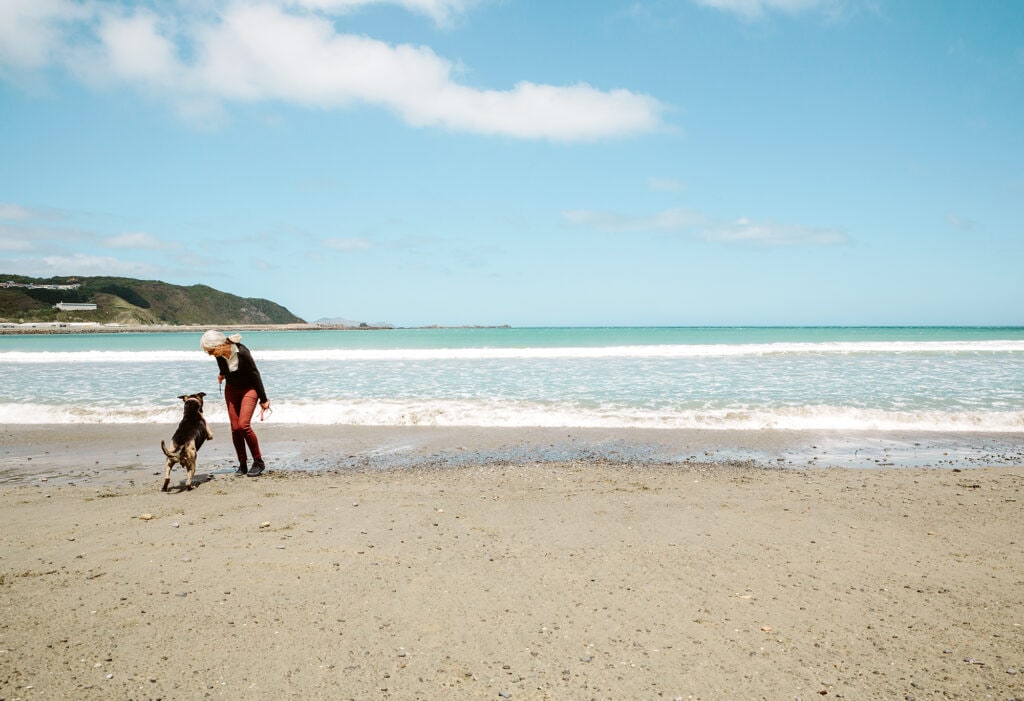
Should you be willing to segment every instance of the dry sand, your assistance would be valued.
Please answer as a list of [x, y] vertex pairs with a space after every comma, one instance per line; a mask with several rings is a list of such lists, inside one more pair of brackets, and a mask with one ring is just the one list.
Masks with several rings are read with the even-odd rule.
[[[0, 487], [0, 698], [6, 699], [806, 699], [1024, 699], [1024, 468], [932, 469], [767, 469], [743, 467], [524, 463], [505, 466], [367, 470], [322, 474], [274, 471], [258, 480], [204, 472], [205, 482], [191, 492], [160, 493], [152, 468], [113, 480], [32, 477], [27, 484]], [[72, 452], [79, 462], [93, 469], [93, 454]]]

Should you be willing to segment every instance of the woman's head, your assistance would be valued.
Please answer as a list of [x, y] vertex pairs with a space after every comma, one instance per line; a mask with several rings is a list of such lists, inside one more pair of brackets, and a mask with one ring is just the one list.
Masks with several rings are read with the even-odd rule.
[[218, 356], [224, 354], [230, 354], [231, 345], [238, 343], [241, 339], [241, 334], [235, 334], [229, 337], [219, 331], [211, 329], [205, 332], [200, 340], [200, 347], [209, 355], [213, 355]]

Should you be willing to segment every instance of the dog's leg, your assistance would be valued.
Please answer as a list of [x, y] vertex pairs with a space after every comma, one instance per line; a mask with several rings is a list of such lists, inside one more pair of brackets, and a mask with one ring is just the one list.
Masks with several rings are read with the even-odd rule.
[[192, 483], [196, 468], [197, 456], [196, 450], [190, 445], [185, 451], [183, 463], [187, 470], [186, 486], [186, 490], [192, 490]]
[[173, 459], [167, 458], [163, 485], [161, 491], [167, 492], [170, 479], [171, 468], [174, 463]]

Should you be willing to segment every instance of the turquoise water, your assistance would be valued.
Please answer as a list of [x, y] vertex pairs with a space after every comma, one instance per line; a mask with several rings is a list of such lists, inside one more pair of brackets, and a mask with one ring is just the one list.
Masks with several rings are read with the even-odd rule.
[[[437, 328], [373, 330], [253, 331], [244, 333], [244, 342], [251, 347], [270, 350], [299, 349], [380, 349], [580, 347], [596, 347], [646, 345], [676, 345], [875, 342], [964, 342], [998, 340], [1024, 341], [1024, 327], [567, 327], [563, 328]], [[0, 335], [0, 353], [11, 351], [41, 352], [46, 351], [80, 352], [94, 350], [138, 350], [145, 351], [198, 349], [198, 333], [85, 333], [52, 335]]]
[[[468, 426], [534, 426], [744, 429], [885, 430], [1024, 433], [1024, 328], [836, 328], [488, 328], [345, 331], [262, 331], [242, 334], [262, 370], [278, 421], [301, 424]], [[179, 393], [218, 392], [215, 363], [199, 350], [197, 333], [0, 335], [0, 423], [135, 423], [176, 421]], [[214, 421], [222, 420], [220, 403], [212, 402], [208, 411]]]

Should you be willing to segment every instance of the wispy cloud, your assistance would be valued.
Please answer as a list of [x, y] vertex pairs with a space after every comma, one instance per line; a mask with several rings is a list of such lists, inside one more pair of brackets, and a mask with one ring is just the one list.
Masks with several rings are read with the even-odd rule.
[[679, 193], [686, 190], [686, 183], [677, 180], [665, 178], [652, 177], [648, 179], [648, 185], [651, 190], [665, 192]]
[[975, 227], [975, 222], [968, 218], [963, 217], [953, 213], [948, 213], [945, 218], [947, 223], [954, 228], [963, 231], [972, 231]]
[[789, 14], [796, 14], [813, 10], [823, 10], [834, 13], [838, 8], [838, 0], [693, 0], [696, 4], [707, 7], [729, 12], [746, 19], [755, 19], [761, 17], [769, 12], [783, 12]]
[[52, 209], [35, 209], [12, 203], [0, 203], [0, 220], [19, 221], [40, 220], [53, 221], [66, 218], [65, 213]]
[[[14, 203], [0, 205], [0, 271], [38, 276], [61, 275], [152, 275], [169, 265], [189, 265], [193, 267], [212, 262], [195, 255], [182, 244], [167, 242], [148, 232], [127, 232], [113, 235], [80, 226], [78, 219], [93, 220], [93, 213], [49, 208], [30, 208]], [[174, 249], [173, 261], [166, 256], [155, 256], [154, 252]], [[97, 254], [107, 248], [112, 255]], [[160, 265], [152, 265], [148, 260], [160, 260]]]
[[20, 250], [25, 251], [34, 250], [39, 251], [48, 250], [67, 245], [73, 245], [95, 239], [91, 234], [72, 227], [66, 228], [58, 228], [46, 225], [17, 221], [12, 224], [0, 224], [0, 250]]
[[681, 232], [703, 223], [704, 217], [699, 213], [686, 209], [678, 208], [667, 210], [650, 216], [633, 216], [601, 211], [579, 210], [567, 210], [562, 212], [563, 221], [572, 225], [592, 228], [605, 233], [654, 232]]
[[16, 232], [4, 227], [0, 226], [0, 252], [24, 252], [34, 250], [35, 244], [31, 238], [20, 231]]
[[346, 252], [360, 252], [369, 250], [374, 247], [374, 242], [368, 238], [332, 238], [324, 240], [324, 245], [329, 249]]
[[145, 232], [132, 232], [106, 238], [102, 240], [103, 245], [111, 248], [130, 249], [153, 250], [160, 250], [168, 248], [169, 246], [153, 235]]
[[[333, 16], [380, 0], [268, 0], [264, 2], [214, 3], [206, 14], [195, 11], [202, 4], [180, 1], [172, 15], [164, 5], [136, 7], [109, 0], [80, 3], [61, 0], [9, 0], [0, 6], [0, 69], [62, 68], [91, 86], [129, 86], [146, 95], [169, 100], [183, 118], [209, 125], [224, 120], [226, 104], [280, 101], [308, 107], [338, 109], [366, 103], [391, 111], [409, 125], [480, 134], [560, 141], [593, 140], [668, 129], [662, 118], [667, 108], [654, 97], [624, 89], [600, 89], [584, 82], [567, 85], [547, 85], [524, 80], [507, 89], [481, 89], [459, 83], [457, 66], [425, 46], [393, 45], [370, 37], [338, 32]], [[444, 23], [472, 4], [464, 0], [388, 0]]]
[[477, 2], [473, 0], [291, 0], [292, 5], [306, 8], [334, 13], [340, 13], [375, 4], [392, 4], [400, 6], [410, 11], [422, 14], [430, 17], [439, 25], [446, 26], [450, 24], [456, 16], [461, 15]]
[[706, 216], [699, 212], [687, 209], [672, 209], [649, 216], [630, 216], [608, 212], [584, 210], [568, 210], [562, 212], [563, 221], [570, 225], [590, 228], [606, 234], [639, 233], [674, 233], [725, 244], [740, 244], [772, 247], [795, 246], [827, 246], [849, 243], [848, 237], [838, 229], [818, 228], [767, 223], [757, 223], [744, 218], [728, 224], [708, 224]]
[[105, 275], [149, 277], [156, 272], [152, 266], [111, 257], [87, 255], [81, 253], [61, 256], [48, 256], [10, 260], [11, 267], [20, 274], [39, 277], [78, 275]]
[[768, 223], [756, 223], [742, 217], [734, 223], [705, 229], [700, 233], [700, 237], [708, 241], [776, 247], [781, 246], [828, 246], [848, 243], [849, 239], [844, 233], [836, 229], [818, 228]]
[[32, 212], [21, 206], [13, 204], [0, 203], [0, 219], [21, 221], [33, 218]]

